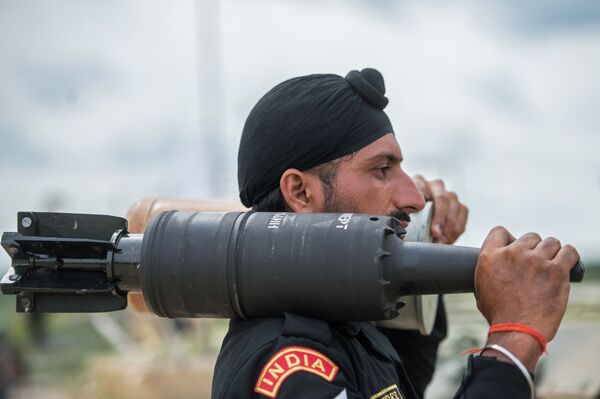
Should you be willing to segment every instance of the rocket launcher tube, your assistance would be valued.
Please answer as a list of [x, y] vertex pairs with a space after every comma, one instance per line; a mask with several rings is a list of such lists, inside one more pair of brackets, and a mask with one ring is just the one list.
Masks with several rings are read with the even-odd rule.
[[[127, 234], [127, 221], [112, 216], [23, 212], [19, 214], [19, 233], [3, 233], [2, 245], [12, 259], [12, 266], [0, 282], [3, 294], [17, 294], [17, 312], [93, 312], [118, 310], [126, 307], [126, 293], [141, 290], [150, 309], [162, 317], [204, 317], [249, 318], [273, 316], [288, 312], [329, 320], [378, 320], [394, 318], [402, 304], [400, 296], [436, 293], [473, 292], [473, 275], [480, 249], [441, 245], [405, 242], [398, 237], [405, 231], [397, 220], [390, 217], [360, 214], [319, 214], [239, 212], [217, 213], [172, 211], [159, 214], [148, 226], [143, 236]], [[581, 281], [584, 267], [578, 262], [571, 274], [572, 281]]]

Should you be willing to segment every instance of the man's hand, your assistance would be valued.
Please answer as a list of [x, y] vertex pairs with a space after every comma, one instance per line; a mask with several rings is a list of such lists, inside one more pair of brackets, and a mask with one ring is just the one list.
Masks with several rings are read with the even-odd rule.
[[431, 233], [436, 243], [453, 244], [465, 230], [466, 223], [468, 215], [468, 208], [458, 200], [456, 193], [446, 190], [443, 180], [438, 180], [428, 181], [420, 175], [417, 175], [412, 178], [423, 195], [426, 201], [433, 201], [434, 205], [434, 210], [431, 227]]
[[[566, 309], [569, 290], [569, 272], [579, 259], [579, 255], [573, 247], [568, 245], [562, 246], [558, 240], [551, 237], [543, 239], [536, 233], [528, 233], [516, 240], [504, 227], [497, 227], [491, 230], [482, 247], [475, 273], [475, 294], [477, 301], [477, 307], [491, 325], [502, 323], [523, 323], [539, 331], [549, 341], [554, 338]], [[539, 346], [533, 338], [523, 333], [508, 332], [492, 334], [487, 343], [498, 343], [506, 347], [522, 360], [529, 369], [533, 370], [541, 353]], [[492, 354], [503, 360], [496, 352]]]

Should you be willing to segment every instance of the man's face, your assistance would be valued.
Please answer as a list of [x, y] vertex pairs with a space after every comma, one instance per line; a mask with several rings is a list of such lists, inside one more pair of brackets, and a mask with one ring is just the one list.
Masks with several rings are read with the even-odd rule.
[[394, 216], [401, 220], [408, 221], [408, 214], [421, 210], [425, 204], [423, 196], [411, 178], [401, 169], [402, 153], [394, 135], [390, 133], [358, 151], [353, 156], [342, 159], [337, 166], [337, 173], [333, 183], [333, 191], [329, 198], [324, 198], [318, 211], [327, 212], [343, 212], [366, 213]]

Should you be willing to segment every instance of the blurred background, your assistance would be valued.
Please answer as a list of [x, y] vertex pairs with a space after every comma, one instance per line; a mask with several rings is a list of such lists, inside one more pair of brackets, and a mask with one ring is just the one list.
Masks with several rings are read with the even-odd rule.
[[[458, 244], [478, 246], [492, 226], [503, 224], [516, 235], [534, 230], [577, 246], [588, 269], [587, 282], [573, 288], [570, 307], [556, 345], [555, 364], [578, 364], [580, 368], [540, 365], [548, 376], [568, 374], [562, 379], [546, 378], [545, 398], [562, 391], [592, 398], [600, 392], [600, 377], [584, 377], [600, 366], [600, 285], [594, 277], [600, 275], [600, 244], [597, 229], [600, 224], [600, 78], [600, 3], [593, 1], [454, 1], [333, 0], [111, 1], [36, 1], [0, 0], [0, 231], [15, 231], [18, 210], [57, 211], [122, 215], [133, 202], [146, 196], [237, 199], [236, 160], [238, 143], [247, 112], [267, 90], [287, 78], [312, 73], [346, 74], [349, 70], [375, 67], [384, 74], [390, 104], [387, 109], [405, 157], [405, 169], [431, 179], [440, 177], [470, 208], [469, 228]], [[183, 397], [208, 393], [212, 363], [227, 325], [225, 321], [170, 322], [128, 311], [109, 315], [52, 315], [37, 320], [14, 312], [14, 297], [0, 297], [0, 396], [53, 398], [100, 397]], [[461, 374], [464, 360], [455, 355], [483, 339], [485, 324], [469, 295], [448, 297], [451, 337], [442, 349], [442, 361], [427, 398], [449, 397]], [[1, 254], [0, 270], [3, 274], [11, 260]], [[573, 354], [571, 343], [588, 350]]]

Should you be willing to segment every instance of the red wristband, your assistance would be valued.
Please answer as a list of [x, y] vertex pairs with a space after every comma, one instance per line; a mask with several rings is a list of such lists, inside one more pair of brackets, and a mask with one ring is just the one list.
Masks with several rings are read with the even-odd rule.
[[524, 324], [518, 323], [501, 323], [490, 326], [488, 333], [488, 338], [492, 333], [503, 332], [508, 332], [512, 331], [524, 333], [529, 335], [533, 337], [538, 343], [543, 353], [547, 353], [547, 341], [543, 335], [539, 332], [533, 328]]

